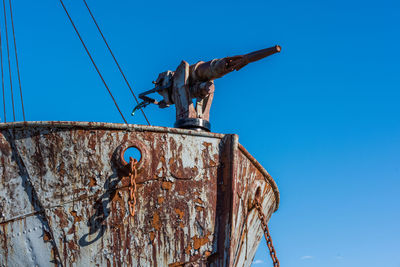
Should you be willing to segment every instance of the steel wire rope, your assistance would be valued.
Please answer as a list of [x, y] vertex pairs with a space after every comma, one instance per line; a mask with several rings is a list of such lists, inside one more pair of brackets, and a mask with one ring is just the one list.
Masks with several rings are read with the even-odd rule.
[[98, 74], [107, 90], [110, 95], [112, 99], [122, 118], [126, 124], [128, 124], [119, 107], [107, 84], [104, 79], [100, 72], [91, 55], [83, 40], [76, 27], [65, 6], [62, 0], [60, 0], [60, 2], [73, 27], [84, 48], [90, 59]]
[[15, 55], [17, 72], [18, 79], [20, 92], [21, 102], [23, 118], [24, 122], [26, 121], [25, 116], [24, 105], [22, 91], [20, 76], [19, 65], [18, 61], [17, 50], [15, 34], [14, 28], [13, 17], [12, 7], [11, 0], [9, 0], [10, 15], [12, 28], [13, 38]]
[[14, 101], [12, 83], [11, 65], [10, 61], [9, 52], [8, 34], [7, 27], [7, 22], [6, 13], [5, 0], [3, 0], [4, 17], [5, 21], [5, 31], [6, 35], [7, 51], [8, 63], [9, 69], [10, 83], [11, 97], [12, 101], [13, 119], [15, 122], [15, 114]]
[[[130, 85], [122, 69], [115, 56], [110, 47], [97, 22], [86, 1], [87, 0], [83, 0], [84, 3], [90, 15], [100, 34], [110, 53], [120, 72], [123, 77], [124, 80], [127, 85], [137, 104], [139, 104], [139, 102]], [[140, 109], [144, 117], [148, 124], [149, 125], [151, 125], [142, 107]]]
[[1, 26], [0, 29], [0, 60], [1, 70], [2, 88], [3, 101], [4, 117], [4, 122], [7, 122], [6, 116], [6, 112], [5, 95], [4, 79], [3, 68], [3, 54], [2, 45], [1, 30]]

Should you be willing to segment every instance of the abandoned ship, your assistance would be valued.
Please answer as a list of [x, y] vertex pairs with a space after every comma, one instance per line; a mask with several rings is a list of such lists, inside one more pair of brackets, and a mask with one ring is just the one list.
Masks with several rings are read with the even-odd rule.
[[[274, 265], [280, 266], [269, 235], [267, 224], [271, 216], [279, 207], [279, 191], [272, 177], [238, 141], [238, 135], [212, 133], [209, 114], [214, 91], [214, 80], [234, 70], [238, 70], [250, 63], [264, 58], [280, 51], [279, 45], [247, 54], [188, 65], [184, 60], [175, 71], [162, 72], [155, 83], [155, 88], [140, 94], [135, 110], [141, 110], [149, 104], [154, 104], [164, 108], [174, 105], [176, 109], [176, 122], [174, 128], [128, 124], [121, 112], [124, 123], [75, 122], [57, 121], [26, 121], [16, 122], [0, 122], [0, 266], [250, 266], [262, 236], [266, 237]], [[126, 159], [125, 152], [132, 148], [138, 151], [138, 157]], [[65, 7], [60, 1], [90, 58], [92, 58]], [[162, 97], [161, 101], [148, 97], [152, 93], [157, 93]], [[84, 0], [94, 22], [98, 25]], [[112, 52], [98, 27], [108, 48]], [[101, 78], [98, 68], [92, 61]]]

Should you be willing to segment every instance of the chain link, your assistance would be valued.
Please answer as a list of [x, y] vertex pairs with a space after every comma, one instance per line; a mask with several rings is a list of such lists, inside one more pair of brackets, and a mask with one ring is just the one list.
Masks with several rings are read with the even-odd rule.
[[136, 168], [137, 160], [130, 157], [130, 163], [129, 161], [130, 171], [130, 177], [129, 194], [129, 198], [128, 202], [130, 215], [133, 217], [134, 217], [135, 213], [135, 209], [136, 199], [135, 195], [136, 191], [136, 184], [137, 170]]
[[258, 198], [256, 198], [255, 202], [255, 206], [258, 212], [258, 216], [260, 220], [264, 233], [264, 234], [268, 248], [269, 248], [271, 259], [272, 257], [273, 265], [275, 267], [280, 267], [280, 264], [276, 254], [276, 252], [273, 245], [272, 239], [270, 235], [269, 229], [265, 219], [265, 216], [262, 210], [262, 208], [260, 202]]

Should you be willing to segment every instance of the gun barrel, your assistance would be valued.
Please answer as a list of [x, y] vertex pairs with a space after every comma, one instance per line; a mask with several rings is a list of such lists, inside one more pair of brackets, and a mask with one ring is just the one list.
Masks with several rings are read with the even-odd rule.
[[260, 50], [246, 54], [243, 56], [247, 59], [248, 63], [254, 62], [260, 60], [273, 54], [278, 53], [281, 51], [281, 47], [278, 45], [276, 45], [276, 46]]
[[196, 64], [190, 66], [190, 72], [192, 83], [199, 82], [203, 82], [213, 80], [221, 77], [234, 70], [239, 70], [248, 64], [262, 59], [271, 55], [277, 53], [281, 51], [281, 47], [278, 45], [272, 47], [260, 50], [243, 55], [240, 55], [231, 57], [227, 57], [220, 59], [216, 59], [206, 62], [199, 62]]

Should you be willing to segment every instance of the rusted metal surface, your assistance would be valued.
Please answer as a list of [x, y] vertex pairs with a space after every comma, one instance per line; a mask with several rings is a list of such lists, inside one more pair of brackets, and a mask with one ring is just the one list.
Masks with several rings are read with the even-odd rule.
[[237, 71], [239, 70], [248, 64], [262, 59], [276, 53], [278, 53], [281, 51], [281, 47], [278, 45], [272, 47], [260, 50], [246, 54], [231, 57], [227, 57], [220, 59], [214, 59], [210, 61], [206, 62], [200, 61], [194, 65], [190, 66], [190, 71], [191, 79], [192, 83], [203, 82], [214, 80], [223, 76], [235, 70]]
[[[215, 89], [214, 80], [219, 78], [235, 70], [238, 71], [249, 63], [257, 61], [281, 51], [281, 47], [277, 45], [272, 47], [246, 54], [218, 59], [214, 59], [206, 62], [200, 61], [193, 65], [189, 65], [186, 61], [182, 61], [175, 71], [168, 71], [160, 73], [155, 83], [156, 87], [154, 89], [141, 93], [139, 96], [143, 101], [134, 108], [132, 115], [138, 109], [146, 106], [149, 104], [156, 104], [161, 108], [165, 108], [175, 104], [177, 121], [175, 126], [179, 128], [188, 128], [192, 129], [199, 128], [203, 130], [211, 130], [204, 126], [202, 120], [209, 122], [210, 110]], [[160, 102], [147, 96], [155, 92], [159, 93], [163, 98]], [[195, 104], [192, 100], [195, 99]]]
[[133, 218], [135, 214], [136, 196], [136, 192], [137, 184], [136, 186], [137, 170], [136, 168], [137, 160], [130, 157], [129, 165], [130, 169], [129, 178], [130, 176], [129, 194], [129, 198], [128, 202], [130, 214]]
[[[100, 123], [44, 122], [0, 124], [0, 249], [0, 266], [48, 266], [52, 264], [64, 266], [181, 266], [249, 266], [263, 233], [252, 203], [257, 189], [262, 191], [262, 207], [267, 221], [278, 206], [279, 196], [275, 183], [263, 168], [247, 155], [238, 143], [236, 135], [225, 135], [159, 127]], [[126, 161], [121, 158], [126, 148], [134, 145], [141, 151], [142, 157], [137, 165], [135, 217], [130, 216], [129, 207], [130, 172]]]

